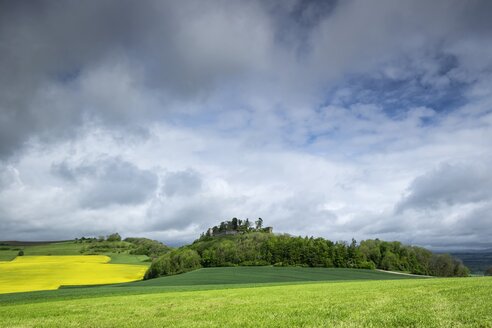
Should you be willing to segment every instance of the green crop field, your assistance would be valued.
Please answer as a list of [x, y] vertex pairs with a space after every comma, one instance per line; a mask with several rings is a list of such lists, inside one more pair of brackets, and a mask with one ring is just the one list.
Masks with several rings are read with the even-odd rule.
[[[236, 327], [365, 327], [492, 327], [492, 278], [480, 278], [414, 279], [332, 282], [254, 287], [201, 290], [196, 286], [191, 286], [197, 290], [179, 291], [162, 289], [159, 293], [153, 287], [133, 287], [141, 293], [137, 295], [120, 294], [102, 297], [97, 293], [84, 295], [74, 299], [61, 297], [39, 299], [25, 298], [0, 303], [0, 327], [76, 327], [80, 326], [101, 327], [204, 327], [213, 326]], [[120, 290], [113, 287], [98, 290]], [[121, 290], [132, 289], [128, 287]]]
[[0, 261], [10, 261], [14, 259], [17, 255], [18, 254], [18, 250], [14, 250], [6, 247], [0, 246]]
[[123, 253], [104, 253], [104, 255], [108, 255], [111, 259], [110, 263], [117, 264], [133, 264], [144, 265], [149, 266], [151, 263], [149, 259], [150, 258], [145, 255], [134, 255]]
[[337, 268], [314, 268], [292, 267], [280, 267], [264, 266], [262, 267], [229, 267], [205, 268], [183, 274], [147, 280], [134, 283], [127, 285], [142, 286], [179, 286], [194, 285], [227, 284], [264, 283], [322, 281], [358, 280], [405, 279], [417, 277], [415, 276], [407, 276], [372, 270]]
[[66, 242], [57, 242], [35, 245], [22, 245], [0, 246], [0, 257], [4, 252], [9, 253], [13, 253], [17, 256], [18, 251], [22, 249], [25, 255], [35, 256], [54, 255], [80, 255], [80, 251], [84, 244], [68, 241]]

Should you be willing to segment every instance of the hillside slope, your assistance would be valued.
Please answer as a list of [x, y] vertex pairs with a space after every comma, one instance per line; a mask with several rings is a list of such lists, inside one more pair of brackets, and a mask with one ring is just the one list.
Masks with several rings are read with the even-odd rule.
[[415, 277], [372, 270], [340, 268], [321, 268], [261, 266], [259, 267], [229, 267], [203, 268], [183, 274], [163, 277], [126, 284], [123, 286], [176, 286], [199, 285], [243, 284], [298, 282], [327, 281], [368, 280], [389, 280], [415, 278]]

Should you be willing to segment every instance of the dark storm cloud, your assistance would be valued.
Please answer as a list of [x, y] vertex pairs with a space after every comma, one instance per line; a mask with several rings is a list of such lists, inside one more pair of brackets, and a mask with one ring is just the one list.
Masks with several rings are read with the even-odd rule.
[[[269, 19], [257, 2], [235, 2], [215, 1], [207, 3], [199, 1], [186, 1], [178, 3], [170, 1], [107, 1], [66, 2], [48, 1], [24, 2], [2, 2], [0, 13], [0, 42], [2, 53], [0, 60], [0, 152], [3, 156], [11, 154], [31, 136], [65, 138], [73, 134], [73, 127], [80, 125], [87, 114], [111, 121], [115, 116], [105, 116], [106, 106], [87, 107], [67, 105], [62, 108], [42, 108], [36, 100], [49, 92], [52, 84], [63, 86], [74, 83], [87, 72], [101, 65], [109, 65], [122, 60], [131, 68], [130, 74], [139, 75], [137, 83], [158, 91], [166, 99], [166, 95], [189, 99], [208, 91], [218, 83], [233, 79], [250, 70], [255, 70], [270, 54]], [[123, 120], [123, 124], [129, 124], [132, 120]]]
[[[123, 60], [131, 68], [128, 74], [137, 76], [135, 81], [158, 91], [163, 97], [192, 99], [196, 96], [202, 97], [222, 85], [233, 85], [242, 80], [261, 89], [265, 79], [278, 80], [301, 89], [298, 79], [310, 80], [309, 75], [326, 74], [333, 70], [349, 68], [372, 60], [361, 54], [389, 55], [395, 45], [407, 44], [412, 40], [419, 42], [423, 31], [449, 45], [457, 38], [489, 39], [491, 25], [488, 15], [491, 5], [489, 1], [470, 1], [465, 4], [459, 1], [417, 1], [403, 5], [388, 1], [363, 2], [311, 1], [180, 1], [106, 1], [34, 1], [3, 1], [0, 13], [0, 42], [2, 55], [0, 59], [0, 153], [3, 157], [13, 153], [33, 135], [51, 141], [72, 136], [87, 118], [102, 117], [104, 122], [116, 120], [125, 125], [135, 123], [135, 116], [107, 115], [108, 110], [104, 104], [97, 106], [51, 106], [52, 98], [43, 106], [37, 102], [49, 93], [51, 84], [65, 85], [76, 81], [95, 66]], [[396, 26], [387, 25], [400, 18]], [[148, 113], [143, 113], [139, 118], [143, 120]], [[140, 112], [141, 107], [130, 110]], [[70, 99], [73, 103], [81, 99]]]
[[126, 43], [124, 38], [131, 38], [132, 24], [135, 16], [131, 15], [132, 11], [138, 15], [138, 7], [132, 8], [131, 1], [121, 5], [122, 11], [115, 11], [114, 2], [66, 2], [44, 1], [28, 2], [4, 1], [0, 10], [0, 40], [2, 56], [0, 58], [0, 106], [2, 115], [0, 122], [0, 154], [5, 155], [11, 153], [30, 136], [37, 133], [62, 137], [71, 134], [72, 127], [80, 122], [83, 112], [74, 110], [58, 111], [43, 111], [33, 100], [46, 84], [54, 80], [67, 78], [72, 74], [74, 79], [78, 72], [89, 66], [106, 56], [118, 46]]

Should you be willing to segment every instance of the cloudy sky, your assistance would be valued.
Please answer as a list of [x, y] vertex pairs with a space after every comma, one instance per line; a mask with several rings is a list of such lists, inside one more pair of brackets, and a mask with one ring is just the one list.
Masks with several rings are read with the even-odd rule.
[[124, 236], [147, 236], [174, 245], [191, 241], [208, 227], [231, 217], [262, 218], [278, 232], [319, 236], [335, 240], [377, 238], [437, 248], [478, 248], [492, 246], [492, 2], [471, 0], [275, 1], [155, 1], [0, 1], [0, 240], [53, 240], [119, 232]]

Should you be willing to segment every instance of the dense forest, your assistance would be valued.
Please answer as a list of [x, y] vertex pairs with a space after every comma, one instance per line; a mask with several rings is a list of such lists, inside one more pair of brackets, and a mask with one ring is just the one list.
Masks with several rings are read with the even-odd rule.
[[256, 225], [247, 227], [237, 225], [232, 222], [240, 223], [237, 218], [210, 229], [190, 245], [185, 246], [165, 254], [154, 260], [145, 277], [146, 279], [190, 271], [202, 267], [238, 266], [259, 265], [292, 266], [379, 269], [401, 271], [416, 274], [448, 277], [453, 276], [467, 276], [469, 271], [462, 262], [452, 257], [448, 254], [435, 254], [424, 248], [405, 245], [396, 241], [367, 240], [357, 243], [354, 239], [349, 243], [341, 241], [335, 242], [322, 238], [306, 237], [297, 237], [286, 234], [271, 234], [271, 228], [267, 229], [262, 228], [263, 221], [256, 221]]

